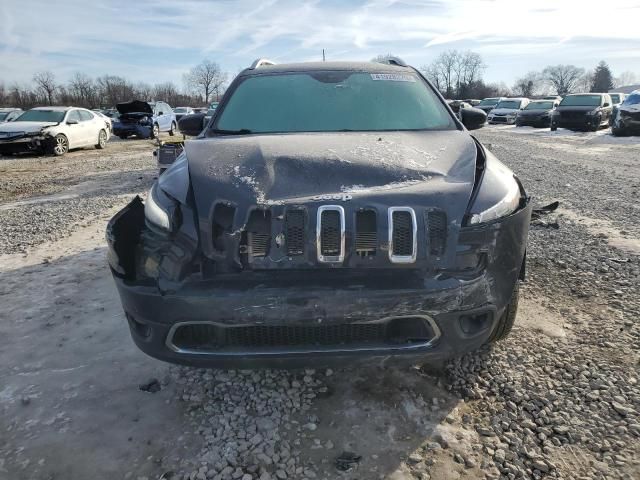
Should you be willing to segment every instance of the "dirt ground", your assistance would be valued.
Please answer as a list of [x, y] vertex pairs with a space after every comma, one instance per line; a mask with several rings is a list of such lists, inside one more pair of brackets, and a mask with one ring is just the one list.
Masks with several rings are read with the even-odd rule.
[[[532, 227], [527, 280], [523, 288], [517, 324], [510, 338], [494, 348], [453, 362], [442, 375], [418, 368], [398, 370], [378, 367], [294, 372], [214, 372], [171, 366], [145, 356], [133, 345], [106, 262], [104, 232], [107, 220], [136, 194], [144, 195], [157, 175], [151, 141], [112, 141], [105, 151], [79, 150], [60, 158], [27, 156], [0, 159], [0, 338], [0, 478], [5, 479], [275, 478], [426, 479], [490, 478], [640, 478], [639, 302], [640, 252], [640, 137], [615, 139], [603, 133], [578, 135], [490, 126], [477, 133], [498, 157], [515, 170], [538, 204], [560, 199], [562, 209], [556, 216]], [[218, 436], [206, 430], [221, 419], [226, 408], [262, 394], [269, 397], [268, 417], [275, 422], [273, 444], [289, 446], [291, 462], [282, 451], [259, 466], [211, 460]], [[255, 433], [246, 417], [259, 422], [266, 415], [247, 407], [220, 445], [242, 442]], [[345, 450], [361, 457], [347, 473], [336, 469], [335, 460]], [[293, 389], [277, 408], [278, 381]], [[157, 379], [153, 393], [139, 388]], [[236, 402], [231, 384], [240, 389]]]

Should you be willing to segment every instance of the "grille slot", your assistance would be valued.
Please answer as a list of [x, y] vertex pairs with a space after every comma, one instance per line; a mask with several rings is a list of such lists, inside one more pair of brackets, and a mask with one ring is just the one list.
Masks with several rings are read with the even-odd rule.
[[394, 263], [413, 263], [416, 259], [417, 248], [416, 237], [417, 229], [415, 213], [410, 207], [393, 207], [389, 209], [389, 241], [390, 245], [389, 252], [390, 260]]
[[356, 213], [356, 221], [355, 248], [356, 254], [362, 257], [366, 257], [375, 256], [377, 248], [377, 225], [376, 212], [372, 210], [364, 210]]
[[250, 258], [263, 257], [268, 256], [271, 239], [271, 213], [269, 210], [255, 209], [250, 214], [247, 222], [246, 233], [243, 243], [246, 247], [245, 251]]
[[304, 210], [297, 209], [287, 211], [285, 218], [286, 249], [288, 256], [304, 255], [305, 234], [305, 214]]
[[427, 230], [429, 241], [429, 250], [431, 255], [442, 255], [445, 249], [447, 234], [447, 219], [446, 212], [434, 210], [426, 213]]
[[252, 257], [263, 257], [267, 256], [269, 248], [270, 240], [270, 235], [265, 233], [247, 232], [248, 248], [247, 254]]
[[323, 206], [318, 208], [317, 227], [317, 239], [318, 259], [322, 262], [340, 262], [344, 261], [345, 239], [344, 235], [345, 229], [344, 209], [340, 206]]

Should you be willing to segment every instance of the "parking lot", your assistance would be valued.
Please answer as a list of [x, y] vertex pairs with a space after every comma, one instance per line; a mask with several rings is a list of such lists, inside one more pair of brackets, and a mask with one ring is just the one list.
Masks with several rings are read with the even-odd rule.
[[105, 150], [76, 150], [63, 157], [0, 157], [0, 334], [4, 340], [0, 357], [0, 479], [146, 478], [235, 479], [419, 479], [498, 478], [631, 479], [640, 477], [640, 187], [640, 137], [611, 137], [608, 129], [587, 133], [488, 125], [475, 135], [518, 174], [537, 206], [559, 200], [561, 208], [531, 225], [527, 258], [527, 281], [523, 286], [516, 327], [508, 339], [493, 348], [451, 362], [443, 373], [424, 368], [398, 370], [375, 364], [365, 369], [286, 371], [215, 371], [170, 366], [145, 356], [132, 343], [105, 257], [104, 227], [109, 218], [135, 195], [145, 195], [157, 175], [152, 140], [112, 140]]

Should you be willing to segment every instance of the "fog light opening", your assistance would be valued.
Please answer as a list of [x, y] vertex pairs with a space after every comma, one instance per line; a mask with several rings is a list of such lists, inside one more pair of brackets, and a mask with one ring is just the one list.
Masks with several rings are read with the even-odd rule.
[[131, 315], [127, 313], [126, 316], [131, 329], [140, 337], [145, 338], [149, 338], [151, 335], [151, 327], [148, 325], [138, 321]]
[[482, 313], [469, 315], [464, 315], [459, 318], [460, 325], [461, 329], [465, 334], [470, 335], [474, 335], [478, 333], [488, 329], [491, 323], [491, 315], [487, 312]]

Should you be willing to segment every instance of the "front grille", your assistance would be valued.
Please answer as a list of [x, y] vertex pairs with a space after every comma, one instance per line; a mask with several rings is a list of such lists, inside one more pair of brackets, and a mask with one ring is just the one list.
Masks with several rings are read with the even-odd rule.
[[492, 119], [493, 122], [501, 123], [505, 123], [507, 122], [507, 118], [505, 117], [494, 116]]
[[372, 210], [364, 210], [356, 213], [356, 222], [355, 245], [356, 254], [363, 257], [375, 256], [377, 248], [377, 225], [376, 212]]
[[429, 241], [429, 248], [430, 254], [438, 256], [443, 254], [445, 249], [447, 234], [447, 219], [445, 211], [430, 211], [426, 213], [427, 232]]
[[564, 120], [575, 121], [579, 121], [586, 120], [587, 115], [585, 113], [581, 112], [562, 112], [560, 117]]
[[422, 317], [397, 317], [384, 322], [323, 325], [268, 325], [226, 326], [203, 323], [186, 324], [178, 327], [168, 339], [168, 344], [174, 349], [194, 351], [213, 351], [294, 347], [316, 347], [335, 348], [374, 345], [408, 345], [428, 342], [439, 336], [431, 322]]
[[285, 236], [287, 255], [290, 256], [304, 255], [305, 235], [305, 212], [300, 209], [286, 211], [285, 220]]
[[392, 254], [396, 256], [408, 256], [412, 254], [414, 241], [413, 232], [413, 224], [410, 212], [406, 211], [395, 211], [392, 215]]
[[343, 208], [339, 206], [323, 206], [318, 209], [317, 239], [318, 257], [321, 262], [341, 262], [344, 258], [344, 233], [345, 225]]

